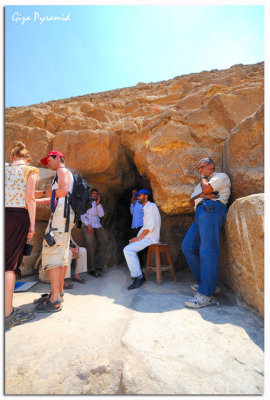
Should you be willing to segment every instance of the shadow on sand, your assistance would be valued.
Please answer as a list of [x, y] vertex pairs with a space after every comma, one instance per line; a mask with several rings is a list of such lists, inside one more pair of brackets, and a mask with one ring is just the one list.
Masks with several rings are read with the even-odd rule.
[[[194, 281], [189, 270], [185, 269], [176, 272], [177, 282], [172, 281], [171, 273], [167, 272], [163, 273], [163, 277], [162, 285], [157, 285], [155, 277], [155, 273], [150, 273], [149, 278], [141, 288], [133, 290], [127, 290], [127, 287], [131, 282], [129, 271], [125, 265], [113, 267], [104, 272], [103, 277], [95, 278], [86, 273], [82, 275], [86, 281], [85, 284], [74, 282], [74, 288], [65, 291], [71, 295], [89, 295], [104, 296], [113, 300], [114, 303], [141, 313], [163, 313], [175, 310], [187, 309], [183, 303], [189, 297], [193, 296], [190, 286]], [[235, 296], [231, 290], [223, 286], [221, 292], [215, 296], [218, 304], [213, 306], [199, 309], [188, 309], [191, 312], [198, 312], [202, 318], [217, 325], [222, 324], [230, 324], [242, 327], [246, 332], [253, 342], [263, 350], [264, 348], [264, 321], [256, 312], [246, 305], [238, 303]], [[51, 285], [40, 282], [28, 291], [30, 292], [37, 293], [37, 299], [41, 293], [49, 293]], [[34, 321], [50, 316], [52, 313], [37, 313]], [[33, 303], [29, 303], [21, 306], [26, 311], [32, 311], [34, 307]], [[32, 275], [29, 279], [34, 280]], [[88, 299], [90, 304], [91, 298]]]

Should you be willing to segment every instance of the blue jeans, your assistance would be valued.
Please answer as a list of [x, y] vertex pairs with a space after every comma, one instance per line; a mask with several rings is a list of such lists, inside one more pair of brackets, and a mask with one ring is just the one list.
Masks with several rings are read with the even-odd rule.
[[188, 231], [182, 243], [181, 247], [189, 266], [199, 286], [198, 288], [198, 292], [204, 295], [209, 296], [214, 293], [218, 281], [219, 269], [220, 245], [220, 231], [226, 220], [227, 211], [226, 206], [219, 202], [208, 200], [203, 200], [203, 203], [198, 206], [195, 213], [195, 220]]

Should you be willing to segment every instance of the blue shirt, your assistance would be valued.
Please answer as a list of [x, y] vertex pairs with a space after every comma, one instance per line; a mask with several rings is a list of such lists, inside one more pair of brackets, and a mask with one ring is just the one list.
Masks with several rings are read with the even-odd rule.
[[138, 228], [143, 226], [143, 221], [144, 213], [142, 204], [140, 204], [137, 200], [133, 203], [131, 203], [130, 208], [131, 215], [133, 216], [132, 221], [131, 229], [133, 229]]

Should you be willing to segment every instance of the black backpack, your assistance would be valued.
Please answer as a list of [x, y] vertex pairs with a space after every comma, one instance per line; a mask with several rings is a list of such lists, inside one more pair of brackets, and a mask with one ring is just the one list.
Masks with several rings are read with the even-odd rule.
[[74, 180], [72, 193], [68, 193], [69, 201], [69, 202], [74, 212], [79, 216], [85, 214], [88, 209], [92, 207], [92, 202], [88, 188], [89, 189], [92, 185], [88, 185], [85, 180], [80, 174], [76, 175], [75, 172], [71, 171]]
[[[90, 194], [88, 189], [92, 186], [88, 185], [83, 177], [78, 172], [78, 175], [73, 171], [69, 169], [72, 174], [74, 182], [73, 183], [73, 189], [71, 193], [69, 192], [67, 196], [68, 202], [78, 218], [79, 217], [84, 214], [85, 214], [88, 209], [92, 207], [92, 202]], [[57, 182], [58, 178], [57, 173], [52, 183]]]

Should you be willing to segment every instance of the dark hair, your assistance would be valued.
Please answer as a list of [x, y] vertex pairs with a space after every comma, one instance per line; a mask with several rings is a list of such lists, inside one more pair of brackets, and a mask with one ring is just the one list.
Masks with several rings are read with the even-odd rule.
[[90, 192], [91, 193], [94, 191], [98, 192], [98, 189], [94, 188], [92, 188]]
[[30, 158], [30, 154], [28, 150], [26, 148], [25, 144], [19, 141], [18, 141], [15, 146], [11, 151], [12, 156], [19, 158], [31, 159]]
[[[60, 158], [61, 163], [65, 163], [65, 159], [64, 161], [63, 157], [59, 156]], [[51, 157], [55, 159], [57, 156], [58, 155], [51, 155]]]

